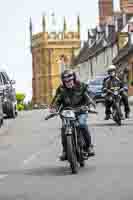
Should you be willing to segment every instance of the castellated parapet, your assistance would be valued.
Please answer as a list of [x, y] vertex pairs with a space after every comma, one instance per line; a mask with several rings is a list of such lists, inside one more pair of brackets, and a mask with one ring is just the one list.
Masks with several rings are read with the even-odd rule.
[[42, 19], [42, 32], [35, 34], [33, 34], [31, 18], [30, 21], [30, 43], [32, 58], [32, 94], [33, 92], [32, 99], [34, 104], [42, 104], [44, 103], [49, 104], [56, 90], [60, 83], [60, 75], [62, 71], [66, 68], [70, 67], [71, 61], [72, 60], [74, 55], [79, 51], [81, 43], [80, 38], [80, 19], [78, 15], [77, 20], [77, 31], [69, 31], [67, 30], [67, 26], [65, 18], [64, 17], [63, 31], [61, 32], [50, 32], [50, 33], [46, 31], [46, 23], [45, 16], [43, 16]]

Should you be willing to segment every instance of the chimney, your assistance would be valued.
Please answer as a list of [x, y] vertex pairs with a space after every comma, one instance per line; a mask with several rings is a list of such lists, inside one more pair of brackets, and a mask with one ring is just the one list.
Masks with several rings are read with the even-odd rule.
[[113, 0], [99, 0], [99, 17], [100, 19], [99, 20], [100, 24], [105, 24], [107, 20], [108, 17], [113, 16]]
[[118, 19], [116, 17], [114, 22], [115, 26], [115, 32], [118, 32]]
[[129, 6], [132, 4], [132, 0], [120, 0], [120, 7], [121, 11], [128, 10]]
[[122, 18], [123, 16], [123, 27], [125, 27], [127, 23], [127, 17], [126, 13], [123, 13]]
[[107, 39], [109, 35], [109, 26], [110, 25], [106, 24], [105, 29], [105, 35]]
[[96, 31], [97, 29], [98, 39], [101, 35], [102, 31], [102, 27], [99, 25], [98, 24]]

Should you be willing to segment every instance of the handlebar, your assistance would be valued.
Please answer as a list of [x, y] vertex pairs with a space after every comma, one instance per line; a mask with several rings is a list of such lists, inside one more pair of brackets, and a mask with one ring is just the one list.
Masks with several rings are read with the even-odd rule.
[[[97, 114], [98, 114], [98, 112], [94, 110], [91, 110], [87, 107], [89, 106], [83, 106], [81, 107], [74, 108], [70, 107], [65, 107], [66, 110], [74, 110], [74, 112], [78, 112], [76, 113], [83, 111], [87, 111], [88, 113]], [[47, 120], [56, 116], [60, 115], [61, 111], [60, 112], [60, 108], [57, 112], [48, 114], [45, 118], [45, 120]]]
[[[108, 92], [112, 94], [114, 94], [115, 90], [111, 89], [107, 89], [107, 93]], [[119, 93], [125, 90], [122, 88], [115, 91], [118, 91]]]
[[94, 110], [88, 110], [88, 113], [97, 114], [98, 114], [98, 112]]
[[45, 119], [46, 120], [47, 120], [56, 116], [60, 113], [56, 112], [55, 113], [51, 113], [46, 116]]

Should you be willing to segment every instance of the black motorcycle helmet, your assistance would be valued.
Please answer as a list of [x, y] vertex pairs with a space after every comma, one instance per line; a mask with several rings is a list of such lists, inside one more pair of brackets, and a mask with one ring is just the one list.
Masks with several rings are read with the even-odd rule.
[[74, 84], [76, 81], [76, 76], [75, 71], [74, 73], [71, 69], [67, 69], [63, 71], [61, 75], [61, 80], [63, 84], [63, 86], [65, 82], [69, 82], [70, 80], [74, 80]]

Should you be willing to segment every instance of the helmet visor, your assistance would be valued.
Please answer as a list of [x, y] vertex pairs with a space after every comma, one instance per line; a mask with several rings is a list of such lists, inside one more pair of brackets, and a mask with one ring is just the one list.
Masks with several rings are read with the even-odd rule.
[[65, 76], [64, 74], [63, 81], [66, 82], [71, 82], [69, 81], [74, 80], [74, 78], [73, 74], [66, 74]]

